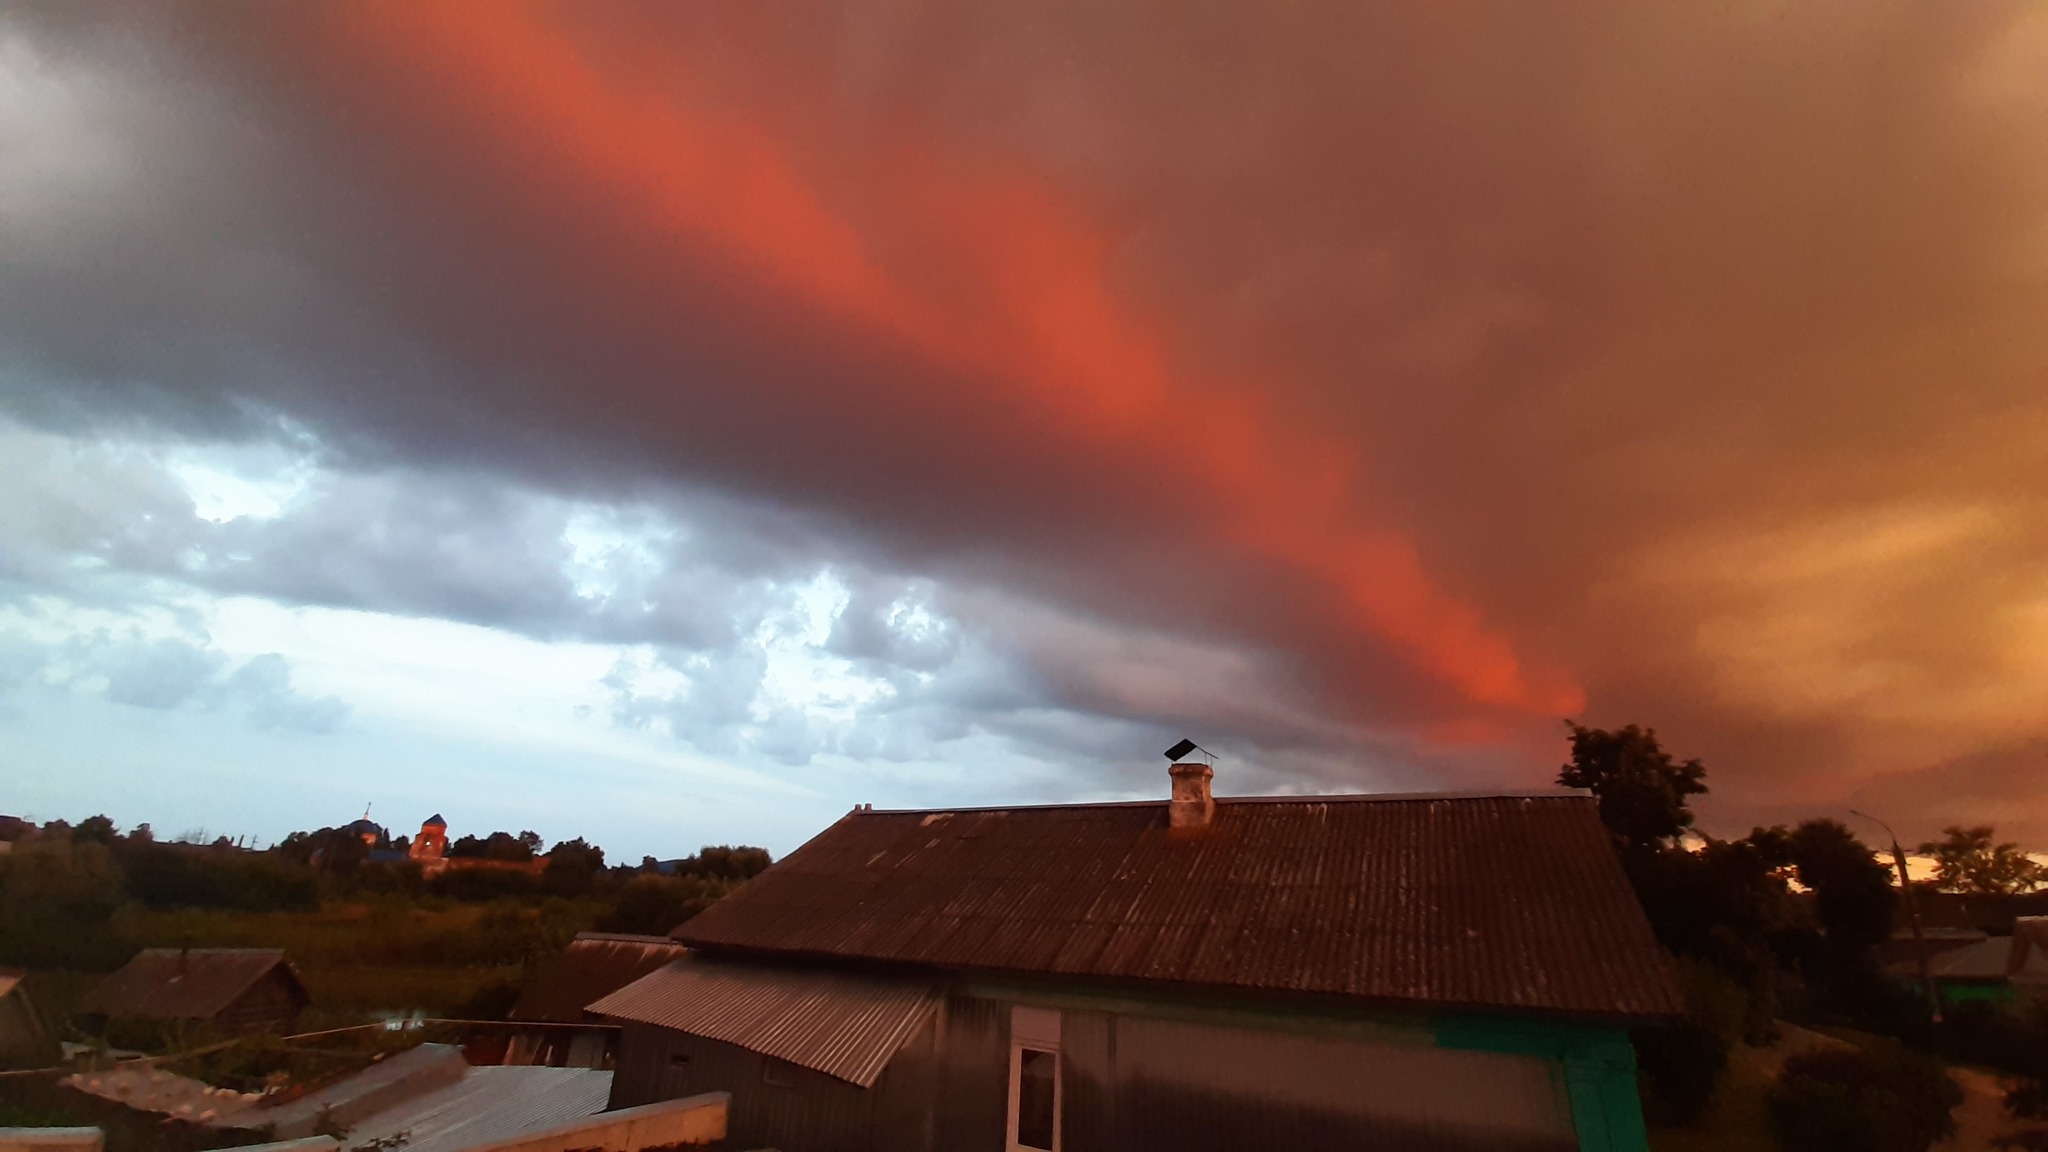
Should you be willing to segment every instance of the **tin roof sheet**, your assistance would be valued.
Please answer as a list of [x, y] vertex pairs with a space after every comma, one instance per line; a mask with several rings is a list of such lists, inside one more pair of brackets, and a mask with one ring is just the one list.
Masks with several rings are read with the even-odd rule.
[[665, 937], [590, 932], [579, 934], [563, 952], [541, 967], [534, 979], [525, 986], [509, 1017], [515, 1020], [578, 1024], [589, 1019], [585, 1006], [684, 955], [687, 949]]
[[472, 1067], [457, 1081], [400, 1102], [350, 1127], [344, 1142], [348, 1149], [363, 1149], [394, 1141], [406, 1152], [459, 1152], [545, 1131], [606, 1109], [613, 1073], [600, 1070], [522, 1066]]
[[1636, 1018], [1674, 1015], [1681, 1009], [1657, 944], [1588, 795], [1272, 798], [1219, 798], [1212, 824], [1199, 830], [1170, 830], [1165, 802], [923, 812], [855, 811], [672, 934], [701, 949], [892, 962], [947, 969], [1158, 981], [1191, 986], [1333, 995], [1364, 1000]]
[[1929, 973], [1937, 979], [1987, 981], [2012, 981], [2031, 984], [2048, 983], [2048, 951], [2029, 947], [2018, 972], [2011, 971], [2012, 950], [2015, 944], [2015, 937], [1991, 937], [1980, 942], [1932, 956], [1929, 961]]
[[871, 1087], [893, 1054], [908, 1040], [937, 1005], [942, 995], [932, 980], [789, 966], [721, 962], [694, 955], [673, 962], [591, 1005], [591, 1011], [608, 1017], [660, 1026], [730, 1043], [865, 1087]]
[[275, 968], [281, 967], [302, 998], [306, 998], [303, 987], [282, 949], [249, 949], [227, 948], [199, 949], [147, 948], [93, 989], [81, 1002], [80, 1011], [94, 1014], [172, 1019], [205, 1019], [214, 1017]]

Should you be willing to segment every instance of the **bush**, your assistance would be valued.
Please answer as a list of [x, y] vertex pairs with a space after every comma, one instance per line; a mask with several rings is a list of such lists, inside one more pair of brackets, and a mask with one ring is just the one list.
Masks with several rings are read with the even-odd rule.
[[697, 876], [669, 877], [649, 873], [635, 878], [622, 889], [612, 912], [600, 920], [598, 926], [601, 930], [649, 935], [665, 935], [677, 926], [711, 905], [735, 886], [733, 881]]
[[118, 865], [104, 844], [88, 839], [76, 843], [48, 840], [22, 841], [9, 856], [0, 857], [0, 962], [31, 967], [108, 970], [126, 960], [124, 947], [110, 928], [110, 917], [122, 898], [123, 879]]
[[1636, 1030], [1631, 1034], [1639, 1066], [1642, 1103], [1646, 1120], [1653, 1125], [1690, 1127], [1698, 1123], [1711, 1103], [1728, 1065], [1730, 1044], [1726, 1038], [1689, 1020], [1675, 1024]]
[[1955, 1131], [1951, 1110], [1964, 1099], [1961, 1088], [1931, 1059], [1903, 1048], [1877, 1052], [1849, 1049], [1826, 1049], [1790, 1057], [1767, 1099], [1771, 1129], [1788, 1152], [1922, 1152]]

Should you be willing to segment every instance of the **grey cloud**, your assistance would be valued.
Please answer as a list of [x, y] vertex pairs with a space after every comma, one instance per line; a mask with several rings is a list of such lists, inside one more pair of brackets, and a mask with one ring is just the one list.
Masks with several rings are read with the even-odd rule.
[[191, 702], [214, 684], [216, 675], [226, 662], [226, 657], [182, 640], [164, 639], [151, 642], [135, 641], [113, 645], [99, 658], [97, 670], [107, 677], [106, 698], [116, 703], [146, 708], [169, 709]]
[[310, 698], [293, 691], [289, 663], [279, 653], [268, 653], [249, 659], [228, 678], [225, 688], [247, 705], [251, 721], [256, 727], [318, 734], [333, 731], [345, 721], [350, 710], [346, 703], [334, 696]]
[[[1530, 649], [1562, 652], [1592, 690], [1588, 720], [1653, 722], [1741, 789], [1841, 795], [1900, 755], [1961, 773], [1972, 747], [2026, 740], [2025, 693], [2001, 693], [2028, 653], [1997, 648], [2038, 593], [2040, 510], [2040, 20], [2021, 5], [1659, 8], [1590, 3], [1542, 7], [952, 9], [889, 19], [871, 5], [797, 28], [771, 14], [591, 17], [577, 33], [672, 54], [736, 114], [759, 108], [807, 171], [844, 174], [850, 218], [889, 184], [861, 179], [875, 142], [908, 120], [967, 157], [1019, 164], [1100, 223], [1109, 278], [1200, 372], [1270, 382], [1273, 403], [1359, 448], [1358, 500], [1408, 536], [1446, 583]], [[417, 90], [352, 85], [294, 21], [326, 10], [41, 10], [3, 25], [37, 104], [5, 130], [44, 126], [0, 244], [0, 402], [47, 428], [276, 437], [281, 413], [317, 429], [329, 478], [306, 507], [275, 522], [198, 527], [140, 463], [77, 461], [30, 524], [46, 548], [0, 540], [0, 578], [110, 597], [125, 586], [76, 565], [287, 600], [446, 616], [552, 636], [663, 644], [704, 679], [676, 700], [628, 698], [626, 719], [677, 715], [706, 734], [747, 728], [760, 677], [736, 651], [790, 581], [829, 563], [854, 593], [829, 647], [896, 689], [840, 746], [901, 752], [987, 730], [1085, 762], [1122, 763], [1166, 729], [1217, 729], [1273, 772], [1352, 782], [1423, 770], [1547, 772], [1556, 728], [1451, 731], [1471, 716], [1391, 654], [1334, 627], [1327, 589], [1214, 546], [1176, 492], [1176, 457], [1211, 445], [1076, 441], [1042, 413], [884, 349], [738, 275], [708, 247], [653, 238], [627, 203], [516, 146], [501, 151]], [[1858, 588], [1875, 610], [1849, 643], [1782, 626], [1833, 592], [1792, 572], [1767, 605], [1733, 605], [1712, 571], [1751, 564], [1742, 541], [1814, 534], [1926, 500], [1998, 511], [2001, 536], [1920, 559], [1926, 577]], [[656, 506], [696, 534], [601, 564], [611, 595], [577, 596], [558, 536], [570, 502]], [[1840, 680], [1904, 666], [1935, 695], [2021, 701], [1895, 729], [1910, 694], [1789, 705], [1767, 680], [1730, 687], [1756, 667], [1817, 668]], [[913, 637], [888, 625], [912, 578], [928, 581], [941, 630]], [[832, 741], [782, 720], [768, 742], [789, 757]], [[2031, 804], [2023, 775], [1990, 772], [1983, 786]], [[917, 247], [877, 209], [875, 250]]]

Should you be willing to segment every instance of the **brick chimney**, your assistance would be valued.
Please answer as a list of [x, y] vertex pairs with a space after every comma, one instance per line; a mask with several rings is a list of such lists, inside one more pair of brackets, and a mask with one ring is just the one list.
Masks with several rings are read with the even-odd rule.
[[1169, 808], [1171, 829], [1196, 829], [1208, 826], [1213, 820], [1215, 807], [1211, 792], [1212, 768], [1206, 764], [1176, 762], [1170, 765], [1171, 797]]

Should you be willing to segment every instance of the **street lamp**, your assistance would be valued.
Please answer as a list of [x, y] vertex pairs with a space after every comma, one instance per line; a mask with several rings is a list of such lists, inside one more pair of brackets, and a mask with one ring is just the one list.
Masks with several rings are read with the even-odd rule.
[[1909, 878], [1906, 857], [1895, 833], [1887, 823], [1872, 816], [1850, 808], [1849, 813], [1875, 823], [1885, 830], [1889, 838], [1901, 888], [1901, 894], [1906, 904], [1917, 955], [1920, 977], [1928, 1002], [1932, 1023], [1938, 1025], [1943, 1022], [1938, 991], [1931, 977], [1929, 956], [1922, 930], [1922, 924]]

